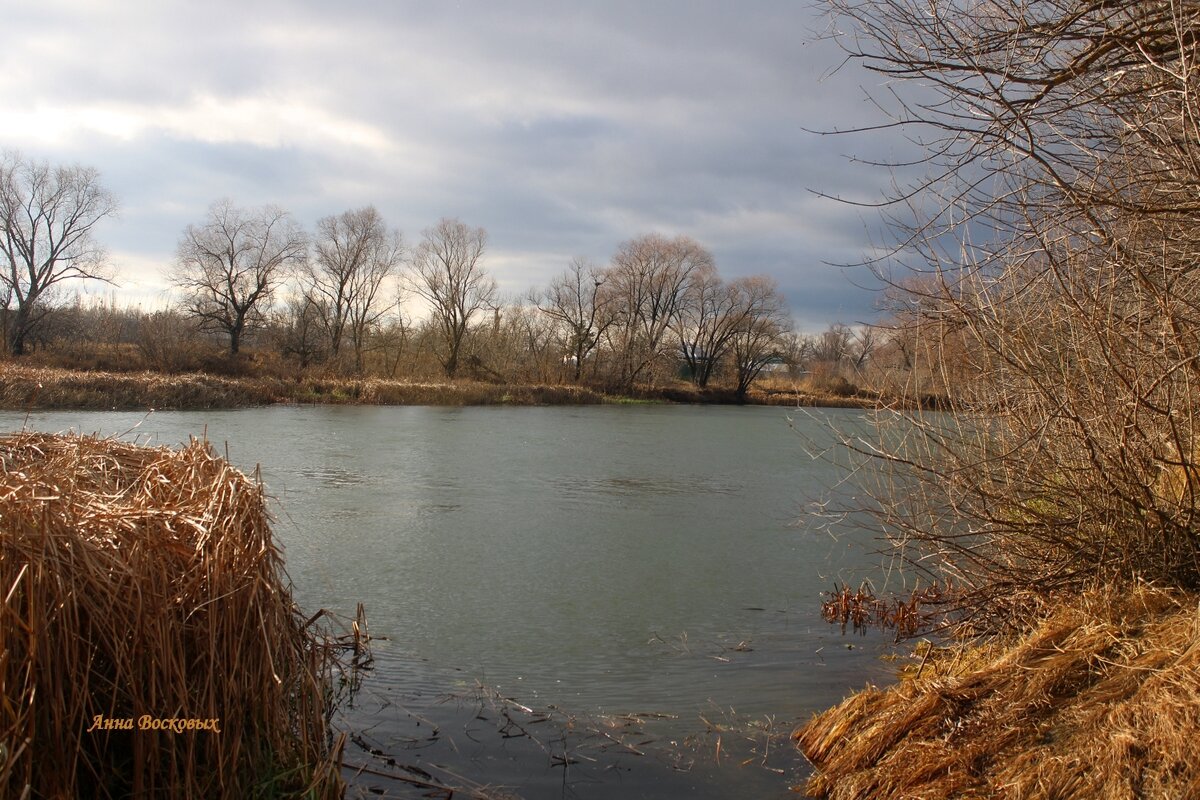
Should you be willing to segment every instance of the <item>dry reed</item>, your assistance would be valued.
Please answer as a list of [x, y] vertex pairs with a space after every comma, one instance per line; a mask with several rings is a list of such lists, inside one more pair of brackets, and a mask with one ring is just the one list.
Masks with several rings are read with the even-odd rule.
[[922, 667], [921, 675], [885, 690], [868, 688], [818, 716], [792, 735], [800, 749], [818, 769], [805, 788], [810, 794], [840, 800], [855, 798], [1047, 797], [1062, 798], [1176, 798], [1200, 796], [1200, 758], [1194, 745], [1200, 731], [1200, 612], [1195, 595], [1141, 587], [1123, 594], [1091, 592], [1049, 614], [1036, 629], [1014, 643], [951, 647]]
[[[215, 456], [205, 443], [195, 441], [180, 450], [143, 447], [108, 439], [23, 433], [0, 438], [0, 627], [0, 795], [15, 797], [162, 797], [339, 796], [343, 790], [338, 768], [341, 739], [333, 743], [327, 718], [334, 649], [308, 626], [293, 602], [278, 549], [273, 543], [262, 485]], [[218, 730], [146, 730], [144, 719], [217, 720]], [[133, 730], [96, 728], [97, 717], [133, 726]]]

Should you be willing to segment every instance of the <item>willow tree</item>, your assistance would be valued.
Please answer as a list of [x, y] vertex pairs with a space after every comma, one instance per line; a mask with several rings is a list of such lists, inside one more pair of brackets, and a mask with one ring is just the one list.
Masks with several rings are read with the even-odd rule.
[[668, 335], [677, 321], [689, 286], [695, 277], [714, 268], [712, 254], [693, 239], [683, 236], [668, 238], [658, 234], [647, 234], [622, 243], [613, 257], [609, 273], [616, 312], [620, 315], [618, 324], [611, 327], [607, 335], [618, 360], [618, 379], [622, 388], [628, 389], [645, 376], [670, 347]]

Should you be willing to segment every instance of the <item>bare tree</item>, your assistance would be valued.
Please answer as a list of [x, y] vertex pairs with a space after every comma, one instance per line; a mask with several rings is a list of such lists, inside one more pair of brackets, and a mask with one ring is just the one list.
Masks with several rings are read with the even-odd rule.
[[849, 357], [856, 373], [862, 373], [866, 365], [872, 358], [880, 343], [880, 330], [878, 326], [869, 324], [860, 324], [851, 330], [851, 345]]
[[414, 292], [432, 305], [432, 313], [443, 339], [437, 353], [447, 377], [453, 378], [458, 372], [463, 345], [472, 318], [481, 308], [494, 307], [497, 284], [483, 269], [481, 259], [485, 249], [487, 234], [483, 228], [471, 228], [456, 219], [443, 219], [423, 232], [423, 238], [413, 254], [412, 261], [414, 273], [411, 280]]
[[675, 324], [681, 350], [695, 384], [702, 388], [706, 387], [718, 365], [726, 354], [738, 329], [746, 324], [746, 317], [754, 311], [746, 302], [747, 296], [740, 285], [723, 283], [713, 266], [704, 266], [692, 275], [684, 294]]
[[580, 382], [585, 364], [607, 331], [616, 321], [614, 296], [608, 287], [609, 277], [604, 270], [581, 258], [572, 259], [566, 271], [552, 280], [550, 286], [535, 298], [539, 310], [557, 324], [566, 354], [566, 363], [570, 363], [574, 382]]
[[691, 277], [702, 270], [714, 266], [711, 254], [691, 238], [682, 236], [671, 239], [652, 233], [622, 243], [612, 259], [611, 281], [622, 323], [610, 329], [609, 336], [619, 357], [620, 383], [627, 390], [663, 353], [666, 334], [675, 322]]
[[406, 355], [411, 336], [411, 320], [406, 316], [403, 303], [405, 289], [403, 285], [398, 285], [391, 306], [391, 313], [380, 321], [375, 338], [382, 357], [383, 373], [390, 378], [395, 378], [402, 358]]
[[826, 330], [814, 338], [811, 355], [814, 360], [827, 363], [836, 369], [850, 356], [852, 350], [853, 336], [852, 330], [843, 323], [837, 322], [831, 324]]
[[318, 220], [313, 258], [304, 269], [303, 290], [320, 310], [328, 336], [330, 355], [336, 359], [340, 354], [342, 343], [348, 339], [353, 347], [355, 371], [363, 370], [363, 353], [368, 333], [390, 310], [390, 295], [381, 290], [387, 280], [399, 274], [404, 252], [402, 239], [399, 231], [390, 231], [373, 205]]
[[7, 344], [10, 354], [20, 355], [25, 352], [27, 339], [50, 307], [50, 292], [63, 281], [74, 279], [109, 280], [104, 251], [96, 242], [93, 234], [99, 223], [116, 212], [117, 201], [101, 184], [96, 170], [79, 166], [55, 166], [26, 159], [20, 153], [5, 151], [0, 158], [0, 255], [4, 260], [0, 273], [0, 289], [6, 297]]
[[789, 347], [788, 335], [791, 328], [791, 322], [782, 297], [774, 280], [764, 276], [754, 276], [733, 282], [738, 304], [744, 311], [730, 341], [736, 373], [736, 394], [739, 402], [744, 401], [750, 387], [766, 367], [773, 362], [782, 361]]
[[172, 275], [172, 282], [184, 292], [189, 313], [199, 319], [203, 328], [222, 332], [229, 337], [229, 352], [237, 355], [246, 334], [261, 327], [275, 291], [292, 270], [302, 265], [308, 253], [305, 234], [284, 210], [271, 206], [255, 210], [238, 209], [227, 199], [212, 204], [204, 225], [187, 227], [179, 244], [176, 265]]

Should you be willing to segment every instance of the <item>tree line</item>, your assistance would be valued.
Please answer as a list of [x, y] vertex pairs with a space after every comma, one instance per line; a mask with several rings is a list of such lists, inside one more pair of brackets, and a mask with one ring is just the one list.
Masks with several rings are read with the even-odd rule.
[[[274, 206], [243, 208], [226, 199], [213, 203], [203, 219], [184, 228], [167, 275], [179, 298], [174, 306], [151, 314], [106, 303], [72, 303], [63, 286], [80, 279], [114, 280], [93, 231], [118, 205], [91, 168], [42, 164], [9, 151], [0, 160], [0, 285], [5, 341], [10, 355], [104, 342], [116, 349], [96, 357], [105, 367], [120, 368], [120, 344], [148, 367], [159, 370], [222, 369], [247, 361], [243, 350], [252, 342], [254, 358], [274, 357], [281, 366], [342, 374], [429, 378], [435, 375], [502, 381], [585, 383], [621, 391], [683, 377], [702, 390], [718, 384], [743, 398], [763, 371], [812, 376], [822, 389], [848, 395], [860, 384], [883, 384], [898, 347], [881, 329], [834, 324], [822, 334], [806, 336], [795, 332], [782, 294], [769, 276], [722, 279], [711, 252], [690, 237], [645, 234], [621, 243], [607, 265], [576, 257], [545, 286], [518, 297], [502, 297], [495, 278], [486, 271], [487, 232], [456, 219], [440, 219], [412, 246], [372, 205], [322, 217], [309, 233], [287, 211]], [[423, 319], [412, 319], [412, 298], [429, 311]]]

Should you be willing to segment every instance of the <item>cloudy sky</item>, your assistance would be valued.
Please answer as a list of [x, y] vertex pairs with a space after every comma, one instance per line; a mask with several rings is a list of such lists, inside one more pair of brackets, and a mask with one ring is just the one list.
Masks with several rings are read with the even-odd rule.
[[34, 158], [96, 167], [120, 201], [122, 213], [99, 232], [120, 272], [117, 298], [154, 305], [167, 301], [165, 274], [184, 226], [201, 220], [212, 201], [226, 196], [240, 205], [280, 204], [311, 230], [319, 217], [372, 203], [411, 242], [444, 215], [489, 231], [488, 266], [510, 296], [544, 284], [578, 254], [604, 264], [621, 241], [646, 232], [690, 235], [711, 249], [725, 278], [766, 273], [779, 280], [801, 329], [870, 319], [875, 299], [867, 273], [826, 265], [857, 261], [867, 252], [874, 213], [824, 199], [812, 191], [874, 201], [890, 180], [885, 170], [855, 165], [846, 155], [886, 155], [891, 144], [881, 138], [819, 136], [807, 131], [878, 121], [863, 92], [875, 79], [851, 65], [829, 75], [841, 59], [836, 47], [815, 35], [826, 26], [815, 0], [520, 2], [359, 2], [208, 2], [56, 0], [0, 0], [0, 146]]

